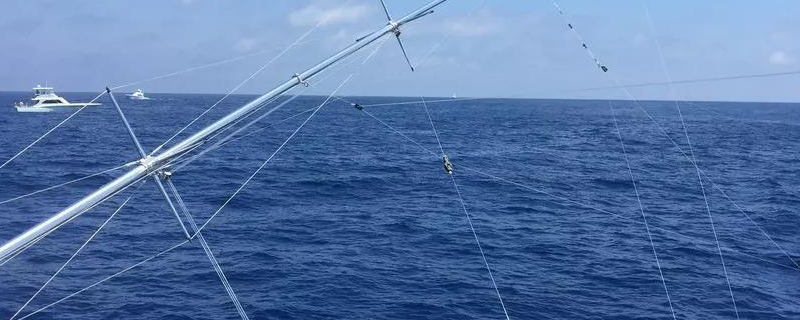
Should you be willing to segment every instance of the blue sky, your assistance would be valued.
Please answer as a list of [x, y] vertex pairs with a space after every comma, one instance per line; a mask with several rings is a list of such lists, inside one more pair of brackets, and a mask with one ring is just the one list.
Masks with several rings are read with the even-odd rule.
[[[264, 52], [231, 64], [139, 85], [147, 92], [225, 93], [325, 16], [331, 20], [309, 36], [310, 41], [291, 51], [241, 89], [242, 93], [261, 93], [350, 43], [357, 37], [385, 23], [378, 0], [231, 1], [193, 0], [97, 1], [7, 0], [0, 2], [3, 18], [0, 22], [0, 91], [27, 90], [35, 84], [47, 82], [60, 91], [97, 91], [107, 85], [117, 85], [249, 53]], [[402, 35], [412, 60], [418, 62], [438, 43], [442, 44], [412, 73], [407, 69], [396, 45], [388, 42], [342, 91], [347, 94], [411, 96], [472, 96], [562, 98], [626, 98], [619, 90], [577, 92], [573, 90], [610, 85], [609, 80], [598, 71], [556, 13], [550, 1], [528, 0], [487, 0], [475, 11], [481, 0], [450, 0], [433, 14], [408, 27]], [[800, 70], [800, 1], [772, 0], [758, 2], [747, 0], [715, 1], [648, 1], [648, 5], [670, 72], [675, 80], [702, 77]], [[644, 1], [561, 0], [560, 5], [583, 34], [590, 47], [622, 83], [634, 83], [666, 80], [644, 12]], [[758, 101], [800, 101], [800, 75], [679, 86], [677, 92], [680, 99]], [[424, 4], [426, 0], [386, 0], [396, 17]], [[667, 87], [631, 89], [639, 99], [671, 99]], [[309, 93], [326, 94], [338, 84], [334, 76]]]

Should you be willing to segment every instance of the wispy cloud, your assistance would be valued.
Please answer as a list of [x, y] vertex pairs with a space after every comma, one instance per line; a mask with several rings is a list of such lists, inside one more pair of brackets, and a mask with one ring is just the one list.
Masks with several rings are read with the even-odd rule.
[[261, 41], [255, 38], [243, 38], [238, 40], [234, 46], [234, 49], [241, 52], [250, 52], [254, 49], [259, 45]]
[[502, 30], [502, 22], [498, 17], [491, 13], [486, 11], [479, 12], [472, 17], [468, 19], [462, 19], [450, 21], [444, 24], [449, 32], [456, 36], [467, 37], [477, 37], [486, 36], [498, 33]]
[[771, 53], [768, 58], [769, 62], [776, 65], [788, 65], [793, 64], [797, 61], [792, 55], [784, 51], [779, 50]]
[[353, 4], [346, 6], [336, 6], [336, 3], [319, 3], [314, 3], [296, 11], [292, 12], [289, 16], [290, 23], [294, 26], [312, 26], [319, 23], [323, 26], [339, 23], [350, 23], [355, 22], [363, 18], [369, 13], [371, 6], [363, 3], [359, 4]]

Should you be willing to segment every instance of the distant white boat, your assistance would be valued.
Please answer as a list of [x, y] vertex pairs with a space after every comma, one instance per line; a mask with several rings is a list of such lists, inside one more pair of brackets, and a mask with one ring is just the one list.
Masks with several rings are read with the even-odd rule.
[[30, 105], [23, 102], [18, 102], [14, 104], [14, 106], [18, 112], [49, 112], [59, 108], [72, 108], [90, 106], [98, 106], [102, 104], [98, 103], [71, 103], [65, 99], [55, 94], [53, 87], [42, 87], [38, 85], [33, 89], [34, 95], [31, 99], [32, 103]]
[[457, 93], [452, 93], [454, 94], [450, 97], [453, 99], [457, 99], [458, 98], [456, 94]]
[[135, 92], [125, 95], [129, 97], [129, 99], [136, 100], [148, 100], [151, 98], [146, 97], [141, 89], [137, 89]]

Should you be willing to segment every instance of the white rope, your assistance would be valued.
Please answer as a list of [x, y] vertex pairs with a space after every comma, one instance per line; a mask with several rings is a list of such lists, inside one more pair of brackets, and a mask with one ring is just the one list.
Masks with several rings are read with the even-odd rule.
[[[209, 246], [202, 233], [197, 232], [197, 238], [221, 281], [241, 318], [245, 320], [249, 319], [246, 313], [228, 280], [218, 261]], [[191, 227], [195, 230], [198, 230], [198, 227], [176, 188], [170, 179], [166, 179], [167, 184], [171, 190], [179, 206]]]
[[612, 104], [609, 100], [609, 105], [614, 123], [620, 143], [623, 154], [631, 181], [636, 197], [638, 205], [649, 241], [658, 269], [659, 274], [668, 302], [673, 319], [677, 319], [665, 279], [656, 248], [650, 229], [644, 209], [641, 201], [636, 182], [627, 153], [625, 146]]
[[66, 182], [55, 185], [42, 189], [29, 193], [12, 198], [2, 201], [0, 201], [0, 205], [15, 201], [20, 199], [61, 187], [88, 179], [124, 168], [136, 163], [138, 162], [131, 162], [122, 165], [89, 175]]
[[62, 265], [20, 308], [12, 315], [11, 320], [15, 318], [44, 290], [46, 286], [50, 284], [55, 278], [95, 237], [121, 210], [131, 199], [143, 184], [148, 180], [144, 180], [120, 205], [93, 233]]
[[41, 140], [46, 137], [55, 130], [68, 121], [99, 98], [106, 92], [103, 91], [85, 105], [81, 107], [75, 111], [66, 118], [53, 127], [47, 131], [42, 135], [13, 156], [0, 165], [0, 170], [4, 167], [9, 163], [21, 155]]
[[[681, 110], [680, 105], [677, 99], [677, 94], [673, 85], [671, 84], [672, 80], [663, 52], [660, 41], [656, 33], [654, 24], [650, 15], [649, 8], [645, 0], [644, 5], [645, 15], [647, 19], [651, 34], [654, 40], [663, 71], [669, 83], [669, 87], [687, 142], [693, 163], [697, 163], [696, 157]], [[737, 320], [740, 319], [738, 310], [724, 258], [720, 245], [714, 222], [699, 167], [695, 166], [697, 176], [712, 231], [718, 251], [723, 271], [729, 291]]]
[[[505, 316], [507, 320], [511, 320], [504, 303], [500, 292], [485, 254], [474, 226], [472, 220], [471, 216], [466, 207], [458, 185], [452, 172], [447, 175], [449, 175], [453, 184], [463, 211], [467, 219], [470, 228], [490, 278]], [[426, 104], [422, 97], [422, 102], [431, 125], [431, 127], [443, 156], [445, 155], [442, 145]]]

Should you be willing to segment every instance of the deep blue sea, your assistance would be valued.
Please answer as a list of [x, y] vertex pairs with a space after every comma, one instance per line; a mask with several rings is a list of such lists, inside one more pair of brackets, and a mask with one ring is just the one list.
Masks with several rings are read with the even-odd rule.
[[[325, 106], [203, 231], [251, 319], [501, 319], [505, 317], [451, 180], [443, 170], [440, 159], [422, 148], [441, 153], [424, 109], [418, 104], [366, 107], [367, 111], [420, 144], [416, 145], [348, 104], [340, 101]], [[431, 103], [430, 111], [444, 149], [455, 166], [454, 175], [511, 319], [670, 319], [671, 314], [607, 101], [485, 99]], [[703, 180], [738, 311], [742, 319], [800, 319], [800, 273], [797, 266], [765, 236], [765, 232], [795, 260], [800, 261], [800, 188], [800, 104], [696, 102], [680, 104], [698, 165], [710, 179]], [[677, 319], [735, 319], [734, 310], [695, 168], [639, 108], [631, 103], [614, 100], [613, 104]], [[8, 319], [129, 195], [134, 197], [40, 295], [20, 314], [32, 312], [183, 241], [181, 230], [152, 181], [137, 190], [130, 189], [72, 221], [0, 268], [0, 319]], [[38, 313], [29, 319], [235, 319], [239, 317], [198, 241], [193, 241]], [[109, 100], [102, 107], [87, 109], [0, 171], [0, 201], [136, 160], [137, 154]], [[280, 121], [320, 103], [325, 97], [301, 97], [252, 127], [266, 129], [214, 151], [173, 174], [173, 180], [196, 219], [203, 223], [292, 132], [309, 114]], [[118, 97], [145, 149], [151, 150], [221, 97], [213, 95], [150, 94], [153, 100], [134, 102]], [[0, 205], [0, 241], [6, 241], [118, 175], [118, 171]], [[0, 162], [5, 161], [70, 113], [23, 114], [15, 112], [11, 104], [29, 93], [1, 93], [0, 98]], [[670, 102], [642, 102], [643, 106], [684, 152], [689, 150], [675, 105]], [[190, 133], [254, 97], [234, 95], [189, 129]], [[352, 101], [369, 104], [417, 100], [413, 98], [348, 97]], [[69, 100], [88, 101], [95, 94], [63, 94]]]

